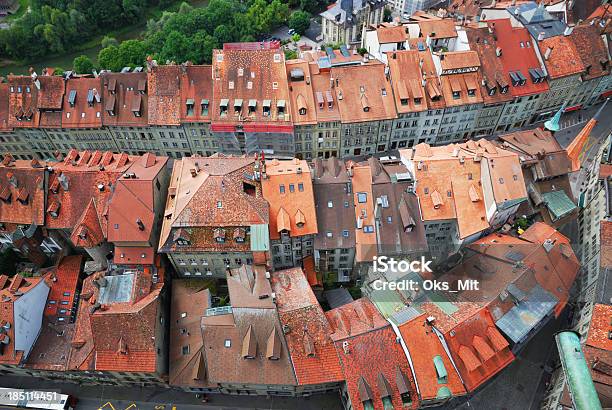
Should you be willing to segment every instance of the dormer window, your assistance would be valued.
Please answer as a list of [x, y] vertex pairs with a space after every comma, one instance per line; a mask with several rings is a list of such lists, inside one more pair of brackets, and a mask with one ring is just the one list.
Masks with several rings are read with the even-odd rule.
[[234, 102], [234, 113], [235, 115], [239, 115], [241, 114], [243, 101], [242, 99], [236, 99]]
[[460, 99], [461, 93], [460, 91], [453, 91], [452, 96], [453, 94], [453, 99]]
[[226, 234], [225, 229], [221, 228], [216, 228], [213, 232], [213, 237], [216, 243], [225, 243], [225, 238]]
[[408, 104], [408, 100], [407, 98], [404, 98], [400, 99], [400, 102], [402, 106], [407, 106]]
[[220, 115], [222, 116], [226, 116], [227, 114], [229, 103], [229, 99], [221, 99], [220, 104]]
[[187, 109], [186, 115], [189, 116], [194, 116], [194, 107], [195, 103], [193, 99], [187, 99], [186, 102], [186, 111]]
[[208, 115], [209, 107], [209, 100], [207, 99], [202, 99], [201, 102], [201, 114], [202, 116], [206, 116]]
[[253, 99], [250, 99], [249, 102], [248, 107], [248, 111], [249, 115], [255, 114], [257, 105], [257, 100]]
[[414, 104], [416, 105], [420, 105], [422, 101], [422, 98], [414, 98]]
[[264, 100], [263, 103], [263, 116], [270, 116], [271, 110], [271, 100]]
[[277, 108], [278, 116], [284, 116], [285, 112], [285, 100], [278, 100], [277, 104]]
[[476, 90], [474, 89], [468, 89], [467, 93], [469, 97], [474, 97], [476, 94]]

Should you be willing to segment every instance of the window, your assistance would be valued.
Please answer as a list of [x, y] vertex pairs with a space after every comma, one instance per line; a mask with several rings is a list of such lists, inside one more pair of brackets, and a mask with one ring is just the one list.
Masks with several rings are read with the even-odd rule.
[[225, 339], [224, 343], [224, 347], [226, 348], [230, 348], [231, 346], [231, 339]]
[[302, 183], [298, 183], [298, 191], [303, 192], [304, 190], [304, 184]]
[[347, 230], [343, 230], [342, 232], [342, 236], [346, 238], [350, 237], [349, 236], [349, 231]]
[[344, 207], [347, 208], [349, 207], [349, 202], [348, 201], [344, 201]]
[[295, 185], [293, 184], [289, 184], [289, 190], [291, 193], [295, 192]]
[[367, 201], [367, 193], [363, 192], [359, 192], [361, 193], [357, 193], [358, 201], [358, 203], [366, 203]]
[[190, 350], [189, 345], [184, 345], [186, 346], [182, 346], [182, 354], [185, 355], [189, 354]]
[[363, 232], [366, 233], [370, 233], [374, 232], [374, 229], [372, 225], [365, 225], [363, 228]]
[[217, 201], [217, 208], [222, 208], [222, 201]]
[[326, 234], [326, 235], [328, 238], [332, 238], [333, 237], [333, 233], [331, 231], [327, 231]]
[[328, 205], [327, 203], [328, 208], [333, 208], [333, 203], [332, 201], [328, 201]]
[[185, 312], [181, 312], [180, 317], [183, 318], [187, 317], [187, 313]]
[[279, 184], [279, 192], [282, 194], [286, 193], [285, 192], [285, 186], [281, 184], [280, 186]]

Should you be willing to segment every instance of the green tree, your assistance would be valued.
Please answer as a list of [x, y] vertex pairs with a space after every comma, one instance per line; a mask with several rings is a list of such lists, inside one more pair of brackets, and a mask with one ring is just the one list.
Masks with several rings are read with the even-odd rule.
[[298, 57], [298, 55], [296, 51], [295, 50], [285, 49], [284, 52], [286, 61], [287, 60], [297, 59]]
[[116, 38], [109, 36], [104, 36], [104, 37], [101, 42], [101, 47], [104, 48], [111, 46], [118, 46], [119, 44]]
[[120, 59], [119, 54], [119, 47], [110, 45], [112, 46], [104, 48], [99, 52], [98, 57], [98, 63], [101, 68], [110, 70], [115, 71], [120, 71], [123, 66]]
[[313, 13], [317, 12], [320, 7], [319, 4], [320, 3], [316, 0], [300, 0], [299, 5], [300, 5], [300, 9], [306, 11]]
[[141, 18], [144, 14], [146, 10], [147, 5], [145, 0], [122, 0], [122, 7], [125, 15], [135, 20]]
[[385, 8], [383, 14], [383, 21], [386, 22], [391, 22], [392, 20], [392, 13], [391, 9], [387, 8]]
[[85, 74], [92, 73], [94, 66], [90, 58], [86, 55], [82, 55], [77, 57], [73, 61], [73, 69], [79, 74]]
[[185, 35], [176, 31], [172, 31], [166, 38], [165, 43], [160, 53], [162, 62], [171, 61], [178, 63], [184, 62], [190, 59], [192, 47], [191, 43]]
[[291, 14], [288, 22], [288, 26], [299, 34], [301, 35], [305, 33], [305, 31], [309, 28], [310, 24], [310, 13], [303, 11], [296, 11]]

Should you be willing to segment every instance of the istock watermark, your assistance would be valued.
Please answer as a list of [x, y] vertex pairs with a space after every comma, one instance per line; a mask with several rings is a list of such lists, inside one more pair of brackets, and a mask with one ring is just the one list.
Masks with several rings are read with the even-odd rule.
[[405, 260], [396, 260], [392, 257], [382, 256], [374, 256], [373, 261], [373, 270], [377, 273], [384, 273], [388, 271], [404, 273], [410, 272], [417, 273], [432, 272], [430, 266], [433, 262], [425, 259], [425, 257], [421, 256], [420, 260], [415, 260], [411, 261]]

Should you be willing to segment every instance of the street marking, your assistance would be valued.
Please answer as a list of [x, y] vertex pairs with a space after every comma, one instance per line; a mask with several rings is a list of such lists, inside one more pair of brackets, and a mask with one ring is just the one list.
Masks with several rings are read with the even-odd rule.
[[125, 410], [128, 410], [133, 408], [137, 410], [138, 408], [135, 403], [131, 403], [128, 407], [125, 408]]
[[110, 401], [107, 402], [103, 405], [101, 407], [100, 406], [98, 410], [102, 410], [103, 409], [107, 406], [109, 406], [112, 410], [116, 410], [115, 409], [114, 407]]

